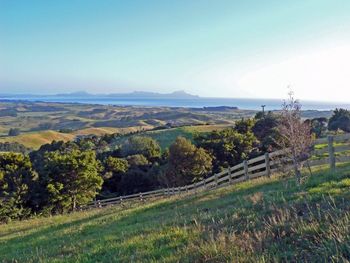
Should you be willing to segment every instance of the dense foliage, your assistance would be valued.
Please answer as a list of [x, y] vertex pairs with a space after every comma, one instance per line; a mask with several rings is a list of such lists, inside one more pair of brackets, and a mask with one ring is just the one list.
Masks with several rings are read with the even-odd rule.
[[255, 154], [258, 149], [257, 148], [258, 142], [254, 134], [251, 130], [253, 123], [251, 120], [246, 121], [242, 120], [238, 124], [235, 128], [230, 128], [220, 131], [214, 131], [208, 134], [202, 135], [197, 136], [196, 141], [198, 145], [209, 152], [213, 157], [213, 162], [214, 172], [220, 171], [224, 167], [232, 166], [241, 162], [246, 159], [250, 156]]
[[329, 120], [328, 129], [334, 131], [341, 130], [345, 132], [350, 132], [350, 113], [348, 110], [344, 109], [336, 109], [333, 114], [333, 115]]
[[18, 128], [10, 128], [9, 133], [8, 131], [8, 136], [18, 136], [20, 133], [20, 129]]
[[160, 154], [161, 150], [159, 144], [153, 139], [148, 137], [134, 136], [128, 139], [122, 146], [122, 154], [125, 156], [140, 154], [144, 156], [149, 160], [153, 160], [160, 157]]
[[210, 172], [212, 168], [212, 159], [210, 155], [202, 148], [198, 148], [185, 138], [179, 136], [169, 150], [169, 162], [166, 173], [167, 178], [172, 185], [181, 185], [189, 183], [193, 181], [193, 179], [199, 180]]
[[306, 120], [306, 123], [308, 123], [311, 129], [311, 133], [315, 135], [316, 138], [319, 138], [325, 135], [327, 131], [327, 118], [321, 117], [319, 118], [314, 118], [310, 120]]
[[0, 143], [0, 152], [13, 152], [22, 153], [24, 154], [30, 152], [30, 149], [27, 148], [23, 145], [19, 143], [15, 142], [3, 142], [5, 143]]
[[278, 129], [279, 121], [279, 116], [269, 111], [267, 114], [261, 112], [261, 113], [256, 114], [255, 118], [255, 122], [252, 128], [253, 133], [259, 141], [259, 147], [261, 151], [266, 152], [270, 152], [278, 148], [278, 142], [280, 135]]
[[48, 153], [43, 164], [44, 168], [44, 173], [40, 175], [40, 180], [43, 181], [46, 187], [48, 202], [49, 205], [54, 212], [62, 212], [76, 209], [77, 207], [86, 203], [96, 196], [98, 190], [100, 190], [103, 182], [102, 178], [99, 174], [100, 167], [99, 162], [96, 160], [94, 151], [87, 151], [73, 150], [68, 153], [63, 154], [58, 151]]
[[28, 157], [21, 154], [13, 153], [5, 153], [0, 155], [0, 222], [5, 222], [12, 219], [21, 218], [28, 216], [30, 212], [29, 204], [30, 200], [30, 190], [32, 186], [37, 179], [37, 175], [33, 170], [30, 161]]

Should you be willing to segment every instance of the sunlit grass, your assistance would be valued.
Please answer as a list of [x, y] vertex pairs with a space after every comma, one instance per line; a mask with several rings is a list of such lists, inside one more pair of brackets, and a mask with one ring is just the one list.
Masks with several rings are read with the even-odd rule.
[[125, 204], [126, 207], [115, 207], [44, 218], [38, 218], [20, 222], [14, 222], [0, 227], [0, 258], [5, 262], [17, 261], [22, 262], [257, 262], [306, 261], [323, 262], [327, 261], [342, 262], [350, 258], [350, 205], [348, 201], [350, 197], [350, 165], [340, 165], [335, 174], [322, 167], [313, 170], [311, 178], [305, 173], [304, 183], [300, 186], [296, 185], [294, 179], [277, 176], [270, 178], [262, 178], [195, 195], [174, 197], [143, 204]]

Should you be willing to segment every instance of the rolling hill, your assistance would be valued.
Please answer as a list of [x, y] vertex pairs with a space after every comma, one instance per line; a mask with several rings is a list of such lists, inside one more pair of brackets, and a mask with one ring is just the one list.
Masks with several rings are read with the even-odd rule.
[[0, 142], [17, 142], [29, 148], [38, 149], [41, 145], [45, 144], [50, 143], [55, 140], [56, 141], [70, 141], [74, 140], [77, 136], [82, 135], [82, 136], [87, 135], [91, 135], [91, 134], [99, 136], [106, 134], [118, 133], [122, 134], [139, 131], [140, 127], [115, 128], [107, 127], [102, 127], [100, 128], [89, 128], [78, 130], [71, 133], [63, 133], [51, 130], [25, 133], [17, 136], [12, 136], [0, 137]]
[[152, 202], [126, 204], [118, 206], [44, 218], [37, 218], [25, 221], [11, 223], [0, 228], [0, 261], [7, 262], [284, 262], [347, 262], [350, 258], [350, 180], [350, 165], [341, 164], [333, 174], [325, 168], [319, 167], [313, 171], [313, 176], [305, 177], [302, 186], [296, 186], [293, 178], [276, 175], [270, 178], [262, 178], [211, 191], [156, 200]]
[[62, 133], [55, 131], [49, 130], [47, 131], [35, 132], [22, 134], [17, 136], [12, 136], [2, 137], [0, 138], [0, 142], [16, 142], [22, 144], [27, 147], [30, 148], [36, 149], [40, 147], [41, 145], [45, 144], [50, 143], [55, 140], [58, 141], [69, 141], [74, 139], [76, 135], [66, 133]]
[[192, 140], [195, 133], [200, 132], [208, 132], [216, 129], [220, 130], [228, 126], [226, 125], [201, 125], [199, 126], [189, 126], [153, 131], [147, 131], [147, 129], [151, 129], [152, 126], [116, 128], [111, 127], [87, 128], [74, 131], [70, 133], [63, 133], [51, 130], [25, 133], [17, 136], [6, 136], [0, 137], [0, 142], [17, 142], [29, 148], [38, 149], [41, 145], [49, 143], [55, 140], [58, 141], [69, 141], [73, 140], [78, 136], [95, 135], [100, 136], [106, 134], [114, 134], [112, 133], [126, 134], [141, 131], [140, 135], [152, 137], [158, 141], [163, 149], [169, 146], [178, 136], [182, 136]]

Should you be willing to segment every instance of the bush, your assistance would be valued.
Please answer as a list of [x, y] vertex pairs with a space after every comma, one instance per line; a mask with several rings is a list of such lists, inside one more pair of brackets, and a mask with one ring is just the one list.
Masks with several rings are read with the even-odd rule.
[[148, 160], [153, 160], [159, 158], [161, 154], [161, 149], [158, 143], [153, 139], [149, 137], [136, 136], [132, 136], [123, 144], [121, 148], [122, 154], [123, 156], [127, 156], [140, 154], [145, 156]]
[[10, 128], [9, 133], [8, 131], [8, 136], [16, 136], [20, 135], [20, 129], [18, 128]]
[[329, 130], [334, 131], [341, 130], [345, 132], [350, 132], [350, 113], [348, 110], [344, 109], [336, 109], [333, 113], [332, 117], [329, 119], [328, 128]]

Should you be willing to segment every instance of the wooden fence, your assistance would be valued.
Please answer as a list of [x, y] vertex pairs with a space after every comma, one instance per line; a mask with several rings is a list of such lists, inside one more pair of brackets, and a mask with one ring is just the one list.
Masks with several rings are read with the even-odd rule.
[[[270, 153], [266, 153], [263, 155], [243, 162], [211, 176], [198, 182], [183, 186], [170, 188], [165, 188], [157, 190], [139, 193], [100, 200], [97, 200], [88, 204], [84, 209], [109, 206], [131, 201], [142, 201], [159, 197], [166, 197], [183, 193], [195, 193], [199, 191], [205, 191], [229, 185], [256, 178], [265, 176], [269, 177], [272, 173], [277, 171], [281, 164], [281, 160], [286, 154], [286, 150], [280, 150]], [[315, 140], [314, 146], [318, 149], [313, 150], [311, 158], [307, 162], [310, 167], [328, 164], [331, 170], [334, 170], [336, 166], [336, 162], [350, 162], [350, 134], [341, 134], [343, 135], [331, 136]]]

